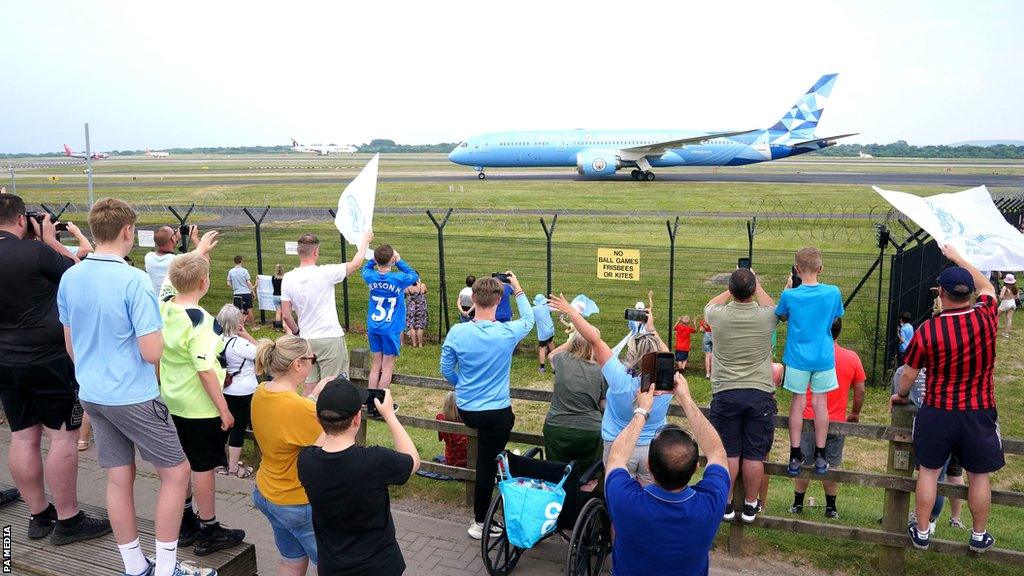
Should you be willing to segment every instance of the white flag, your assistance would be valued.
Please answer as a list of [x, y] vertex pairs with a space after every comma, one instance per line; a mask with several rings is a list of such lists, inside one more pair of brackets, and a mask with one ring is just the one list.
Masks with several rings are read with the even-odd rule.
[[939, 194], [925, 197], [873, 187], [881, 196], [932, 236], [940, 245], [951, 244], [969, 263], [982, 270], [1024, 271], [1024, 236], [1006, 221], [993, 202], [990, 194], [984, 185], [960, 192]]
[[358, 245], [366, 232], [372, 229], [378, 169], [379, 154], [375, 154], [372, 158], [356, 177], [346, 187], [339, 199], [335, 220], [336, 227], [349, 244]]

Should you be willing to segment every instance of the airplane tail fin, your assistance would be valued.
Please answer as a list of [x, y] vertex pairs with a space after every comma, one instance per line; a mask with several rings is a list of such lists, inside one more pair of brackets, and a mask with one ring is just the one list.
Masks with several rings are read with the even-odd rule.
[[292, 146], [294, 147], [298, 147], [301, 145], [293, 138], [291, 138]]
[[820, 119], [838, 74], [829, 74], [821, 77], [794, 105], [770, 130], [788, 132], [791, 139], [800, 140], [814, 139], [814, 131]]
[[64, 153], [67, 157], [71, 155], [75, 152], [66, 144], [64, 144]]

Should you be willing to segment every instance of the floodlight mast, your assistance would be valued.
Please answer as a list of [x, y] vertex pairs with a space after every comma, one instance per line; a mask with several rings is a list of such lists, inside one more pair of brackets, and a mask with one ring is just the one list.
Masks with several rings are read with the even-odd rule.
[[89, 133], [89, 124], [85, 123], [84, 127], [85, 133], [85, 144], [86, 150], [85, 154], [86, 164], [87, 183], [88, 193], [88, 205], [90, 210], [94, 202], [93, 181], [92, 159], [91, 148]]

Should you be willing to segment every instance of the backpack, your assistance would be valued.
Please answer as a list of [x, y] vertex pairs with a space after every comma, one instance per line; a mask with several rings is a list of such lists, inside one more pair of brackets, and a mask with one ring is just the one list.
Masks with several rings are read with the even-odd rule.
[[[229, 339], [222, 350], [217, 357], [221, 367], [225, 369], [227, 368], [226, 350], [238, 336]], [[228, 387], [233, 383], [233, 378], [240, 373], [247, 359], [243, 358], [238, 370], [232, 373], [226, 373], [223, 385], [223, 389]]]

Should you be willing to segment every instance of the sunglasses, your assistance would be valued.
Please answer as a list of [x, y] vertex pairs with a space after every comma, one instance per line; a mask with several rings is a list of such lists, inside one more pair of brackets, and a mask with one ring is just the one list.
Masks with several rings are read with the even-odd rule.
[[312, 364], [316, 364], [317, 362], [317, 357], [314, 353], [312, 356], [302, 356], [298, 358], [301, 360], [309, 360]]

